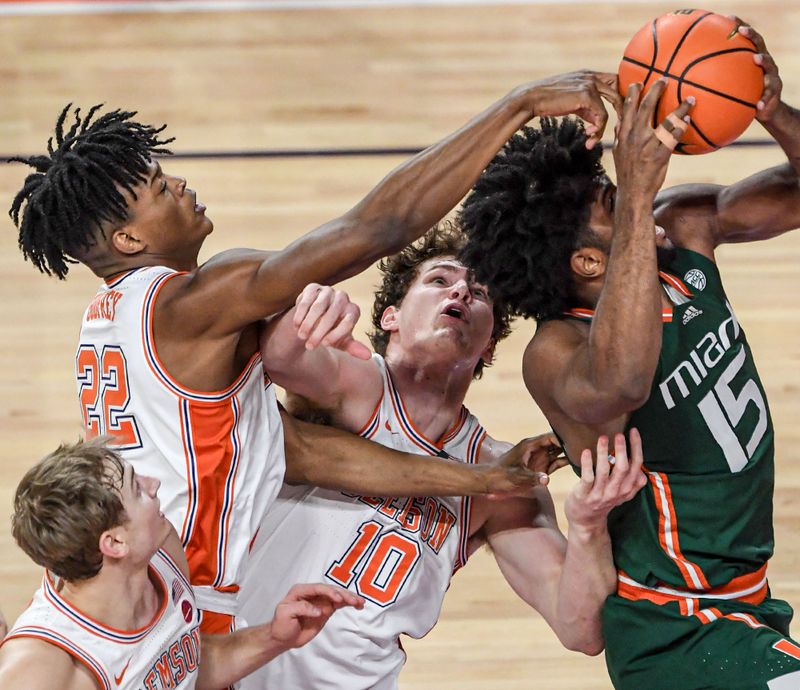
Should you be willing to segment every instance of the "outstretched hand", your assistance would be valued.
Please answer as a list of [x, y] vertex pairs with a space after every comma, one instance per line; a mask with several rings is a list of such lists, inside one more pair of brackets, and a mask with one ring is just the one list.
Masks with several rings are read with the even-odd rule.
[[369, 360], [372, 354], [369, 347], [353, 338], [353, 330], [360, 316], [360, 308], [350, 300], [346, 292], [327, 286], [311, 283], [305, 287], [297, 299], [293, 323], [299, 339], [305, 341], [306, 350], [312, 350], [321, 345], [339, 349], [359, 359]]
[[591, 528], [604, 524], [610, 511], [615, 507], [633, 498], [648, 482], [643, 470], [643, 458], [641, 438], [637, 429], [630, 429], [630, 459], [629, 457], [624, 435], [616, 434], [614, 441], [615, 456], [609, 456], [609, 440], [607, 436], [600, 436], [597, 442], [596, 455], [596, 462], [593, 466], [592, 450], [586, 448], [581, 455], [581, 477], [579, 482], [570, 493], [565, 503], [565, 512], [570, 524]]
[[317, 635], [335, 611], [346, 606], [352, 606], [361, 610], [366, 602], [363, 598], [343, 588], [325, 584], [298, 584], [293, 586], [277, 606], [271, 625], [271, 637], [280, 645], [288, 649], [303, 646]]
[[687, 130], [689, 122], [689, 111], [696, 101], [691, 96], [654, 128], [653, 123], [657, 105], [666, 87], [666, 80], [660, 79], [651, 85], [647, 93], [641, 98], [642, 83], [630, 84], [624, 103], [621, 117], [617, 127], [614, 149], [614, 158], [619, 187], [627, 189], [636, 188], [653, 197], [660, 189], [665, 179], [670, 156]]
[[755, 45], [757, 52], [753, 57], [754, 62], [764, 70], [764, 87], [761, 98], [757, 104], [756, 118], [759, 122], [766, 123], [773, 117], [781, 101], [782, 83], [776, 63], [769, 52], [762, 36], [738, 17], [732, 16], [738, 25], [738, 31]]
[[608, 120], [608, 114], [603, 100], [608, 101], [620, 115], [622, 111], [622, 99], [618, 90], [616, 74], [581, 70], [574, 72], [550, 77], [533, 84], [534, 105], [533, 112], [538, 116], [557, 116], [571, 114], [576, 114], [586, 122], [587, 141], [585, 146], [590, 149], [600, 142]]
[[496, 464], [488, 467], [487, 480], [487, 488], [488, 498], [498, 499], [516, 496], [528, 496], [535, 487], [547, 485], [550, 474], [568, 463], [561, 446], [554, 434], [547, 433], [521, 441], [499, 458]]

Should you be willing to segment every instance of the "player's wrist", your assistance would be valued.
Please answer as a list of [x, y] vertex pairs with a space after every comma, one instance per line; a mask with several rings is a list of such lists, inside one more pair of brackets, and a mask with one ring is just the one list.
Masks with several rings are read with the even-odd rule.
[[594, 515], [571, 515], [567, 512], [568, 528], [568, 541], [574, 539], [578, 542], [583, 544], [596, 543], [601, 539], [610, 540], [607, 527], [607, 519], [605, 515], [601, 517]]

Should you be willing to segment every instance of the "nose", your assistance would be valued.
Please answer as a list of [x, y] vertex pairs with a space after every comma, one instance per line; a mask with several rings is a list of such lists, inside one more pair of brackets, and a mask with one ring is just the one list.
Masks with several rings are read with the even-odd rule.
[[157, 493], [158, 489], [159, 489], [161, 484], [160, 480], [154, 477], [147, 477], [148, 489], [149, 494], [154, 497]]
[[471, 294], [468, 283], [466, 279], [459, 279], [452, 284], [450, 293], [453, 298], [469, 301]]
[[176, 189], [179, 195], [183, 195], [184, 192], [187, 185], [187, 180], [183, 177], [176, 177], [177, 182]]

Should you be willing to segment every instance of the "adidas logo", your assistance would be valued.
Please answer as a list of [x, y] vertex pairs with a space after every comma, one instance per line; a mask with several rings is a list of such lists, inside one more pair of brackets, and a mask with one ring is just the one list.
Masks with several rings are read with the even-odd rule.
[[682, 320], [682, 324], [685, 325], [694, 318], [702, 314], [703, 311], [694, 307], [690, 305], [686, 310], [683, 315]]

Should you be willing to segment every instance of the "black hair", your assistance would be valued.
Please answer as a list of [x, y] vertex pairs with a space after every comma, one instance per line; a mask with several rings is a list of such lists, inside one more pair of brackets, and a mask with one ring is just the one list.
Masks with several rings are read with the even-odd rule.
[[568, 117], [559, 122], [552, 118], [542, 118], [539, 129], [526, 127], [512, 137], [485, 170], [464, 202], [458, 218], [461, 227], [469, 239], [460, 257], [465, 264], [473, 269], [477, 280], [487, 285], [493, 298], [508, 304], [513, 314], [544, 320], [556, 317], [570, 307], [571, 283], [569, 259], [573, 251], [581, 246], [596, 246], [597, 240], [588, 226], [591, 202], [600, 180], [606, 175], [601, 164], [602, 146], [586, 149], [586, 135], [582, 122]]
[[55, 148], [52, 136], [47, 142], [48, 155], [10, 158], [34, 167], [36, 172], [29, 174], [13, 201], [9, 214], [19, 230], [19, 245], [26, 259], [31, 261], [40, 271], [63, 279], [67, 275], [69, 263], [76, 263], [75, 259], [96, 243], [96, 232], [102, 232], [101, 222], [115, 223], [127, 219], [128, 209], [120, 188], [134, 195], [133, 186], [145, 180], [149, 160], [153, 154], [170, 154], [169, 150], [163, 147], [174, 139], [159, 139], [158, 135], [165, 129], [166, 125], [157, 128], [134, 121], [135, 112], [115, 110], [93, 119], [102, 104], [94, 105], [82, 119], [79, 107], [72, 114], [74, 121], [66, 132], [64, 126], [73, 104], [68, 104], [62, 111], [55, 125]]

